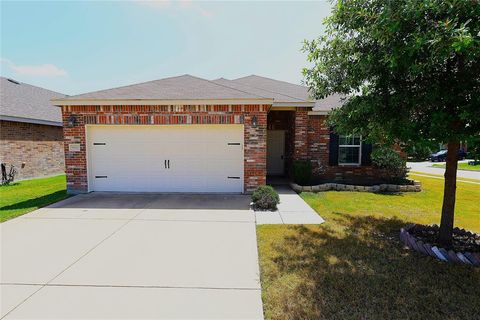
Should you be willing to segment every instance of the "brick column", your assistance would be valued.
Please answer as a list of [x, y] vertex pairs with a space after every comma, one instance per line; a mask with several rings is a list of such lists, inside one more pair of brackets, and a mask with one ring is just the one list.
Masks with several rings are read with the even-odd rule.
[[328, 116], [320, 115], [313, 116], [308, 116], [308, 124], [309, 157], [311, 161], [312, 165], [312, 171], [314, 175], [320, 175], [324, 173], [328, 169], [329, 161], [329, 150], [328, 148], [330, 131], [326, 121]]
[[[64, 110], [62, 112], [64, 136], [65, 166], [67, 185], [67, 193], [72, 194], [84, 193], [88, 192], [88, 182], [87, 171], [86, 152], [85, 129], [84, 119], [82, 115], [74, 114], [68, 111], [67, 112], [63, 106]], [[70, 127], [68, 122], [71, 115], [75, 116], [76, 121], [74, 126]], [[80, 149], [77, 149], [78, 145]]]
[[[256, 187], [266, 184], [266, 177], [267, 173], [266, 166], [266, 159], [267, 145], [266, 141], [267, 127], [267, 112], [249, 112], [244, 115], [244, 192], [248, 193], [254, 191]], [[252, 120], [255, 115], [257, 119], [257, 125], [254, 129], [252, 125]]]
[[293, 160], [308, 160], [308, 108], [303, 108], [297, 107], [295, 112], [294, 129], [294, 145]]

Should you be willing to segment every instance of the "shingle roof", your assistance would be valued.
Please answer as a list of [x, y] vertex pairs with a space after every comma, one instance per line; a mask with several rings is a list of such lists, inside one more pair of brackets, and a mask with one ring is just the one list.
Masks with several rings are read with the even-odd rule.
[[213, 82], [227, 86], [233, 88], [240, 90], [247, 91], [266, 98], [273, 98], [275, 103], [291, 103], [308, 102], [312, 102], [307, 100], [306, 100], [286, 95], [279, 92], [275, 92], [263, 89], [259, 87], [255, 87], [248, 85], [243, 84], [234, 80], [230, 80], [222, 78], [218, 78], [220, 79], [213, 80]]
[[251, 87], [258, 88], [274, 93], [280, 94], [291, 97], [295, 99], [306, 101], [314, 101], [310, 96], [308, 87], [287, 82], [259, 76], [255, 75], [248, 76], [232, 80], [233, 82]]
[[312, 111], [317, 111], [328, 112], [335, 108], [339, 107], [343, 104], [343, 100], [345, 97], [344, 95], [334, 94], [331, 95], [323, 99], [316, 100], [315, 105], [315, 106]]
[[87, 93], [69, 97], [63, 100], [87, 100], [91, 99], [114, 100], [183, 100], [224, 99], [262, 99], [264, 98], [249, 92], [243, 91], [229, 87], [204, 79], [188, 75], [173, 77], [136, 84], [110, 89]]
[[316, 102], [313, 111], [325, 111], [327, 112], [334, 108], [341, 106], [343, 97], [342, 95], [334, 94], [322, 99], [316, 100], [312, 99], [308, 87], [287, 82], [254, 75], [248, 76], [232, 80], [230, 80], [230, 83], [243, 86], [246, 88], [255, 88], [264, 91], [264, 96], [273, 98], [274, 102], [287, 103], [294, 103], [298, 101], [309, 102]]
[[231, 80], [222, 78], [211, 81], [189, 75], [178, 76], [110, 89], [92, 92], [64, 98], [56, 104], [78, 104], [90, 100], [105, 100], [104, 103], [112, 103], [115, 99], [119, 104], [123, 100], [163, 100], [167, 102], [171, 100], [238, 100], [247, 99], [256, 100], [267, 99], [277, 106], [315, 106], [313, 111], [327, 111], [340, 105], [341, 100], [339, 95], [333, 95], [321, 100], [311, 100], [308, 87], [254, 75]]
[[51, 125], [62, 125], [61, 110], [53, 105], [50, 100], [56, 98], [66, 97], [63, 94], [38, 87], [2, 77], [0, 77], [0, 119], [23, 122], [50, 124]]

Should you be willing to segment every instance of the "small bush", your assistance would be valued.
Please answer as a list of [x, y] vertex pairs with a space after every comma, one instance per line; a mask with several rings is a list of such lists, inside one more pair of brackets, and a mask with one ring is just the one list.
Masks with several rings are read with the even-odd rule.
[[423, 161], [428, 160], [430, 156], [432, 153], [432, 149], [428, 146], [418, 145], [420, 146], [414, 146], [407, 150], [408, 157], [414, 161]]
[[312, 171], [311, 162], [309, 161], [302, 161], [298, 160], [293, 162], [293, 176], [294, 182], [300, 185], [308, 185], [311, 181]]
[[406, 180], [408, 172], [406, 165], [406, 160], [401, 157], [400, 154], [391, 148], [386, 146], [376, 146], [373, 151], [371, 155], [372, 162], [375, 167], [382, 169], [386, 172], [382, 178], [388, 182], [395, 183], [402, 183]]
[[266, 210], [272, 210], [272, 211], [277, 209], [277, 205], [280, 201], [278, 193], [274, 189], [274, 188], [268, 185], [260, 186], [254, 191], [252, 197], [252, 201], [255, 209]]

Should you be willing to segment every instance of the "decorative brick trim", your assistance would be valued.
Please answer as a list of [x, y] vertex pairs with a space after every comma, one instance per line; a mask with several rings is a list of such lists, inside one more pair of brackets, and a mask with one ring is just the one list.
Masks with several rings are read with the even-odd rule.
[[244, 124], [244, 119], [243, 115], [215, 115], [207, 114], [193, 115], [189, 114], [187, 115], [183, 114], [179, 115], [175, 114], [159, 114], [161, 115], [153, 114], [149, 115], [127, 114], [103, 114], [99, 115], [85, 115], [85, 124], [102, 124], [125, 125], [131, 125], [135, 124], [144, 125], [151, 125], [190, 124]]
[[226, 112], [240, 113], [245, 112], [266, 112], [270, 109], [271, 105], [114, 105], [108, 106], [86, 105], [79, 106], [62, 106], [63, 111], [67, 112], [96, 113], [168, 113], [217, 112], [223, 113]]
[[421, 182], [415, 180], [412, 185], [406, 185], [384, 184], [369, 186], [352, 185], [335, 183], [327, 183], [311, 186], [301, 186], [292, 182], [291, 181], [290, 185], [292, 189], [297, 192], [320, 192], [332, 190], [339, 191], [374, 192], [421, 192]]
[[[416, 239], [410, 232], [414, 228], [422, 227], [421, 228], [429, 227], [438, 230], [438, 225], [426, 226], [411, 224], [400, 230], [400, 240], [408, 247], [418, 252], [435, 258], [441, 261], [453, 263], [473, 265], [473, 266], [480, 267], [480, 253], [470, 252], [454, 252], [453, 250], [449, 250], [426, 243]], [[455, 227], [457, 228], [454, 228], [454, 233], [467, 236], [473, 236], [477, 234]]]

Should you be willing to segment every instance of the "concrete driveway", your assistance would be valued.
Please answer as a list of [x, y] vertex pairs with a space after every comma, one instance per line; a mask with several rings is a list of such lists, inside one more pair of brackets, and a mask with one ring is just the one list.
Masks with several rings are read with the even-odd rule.
[[1, 224], [1, 316], [6, 319], [29, 318], [67, 319], [72, 318], [95, 318], [234, 319], [263, 319], [254, 215], [249, 209], [250, 197], [239, 195], [157, 195], [92, 193], [78, 196]]

